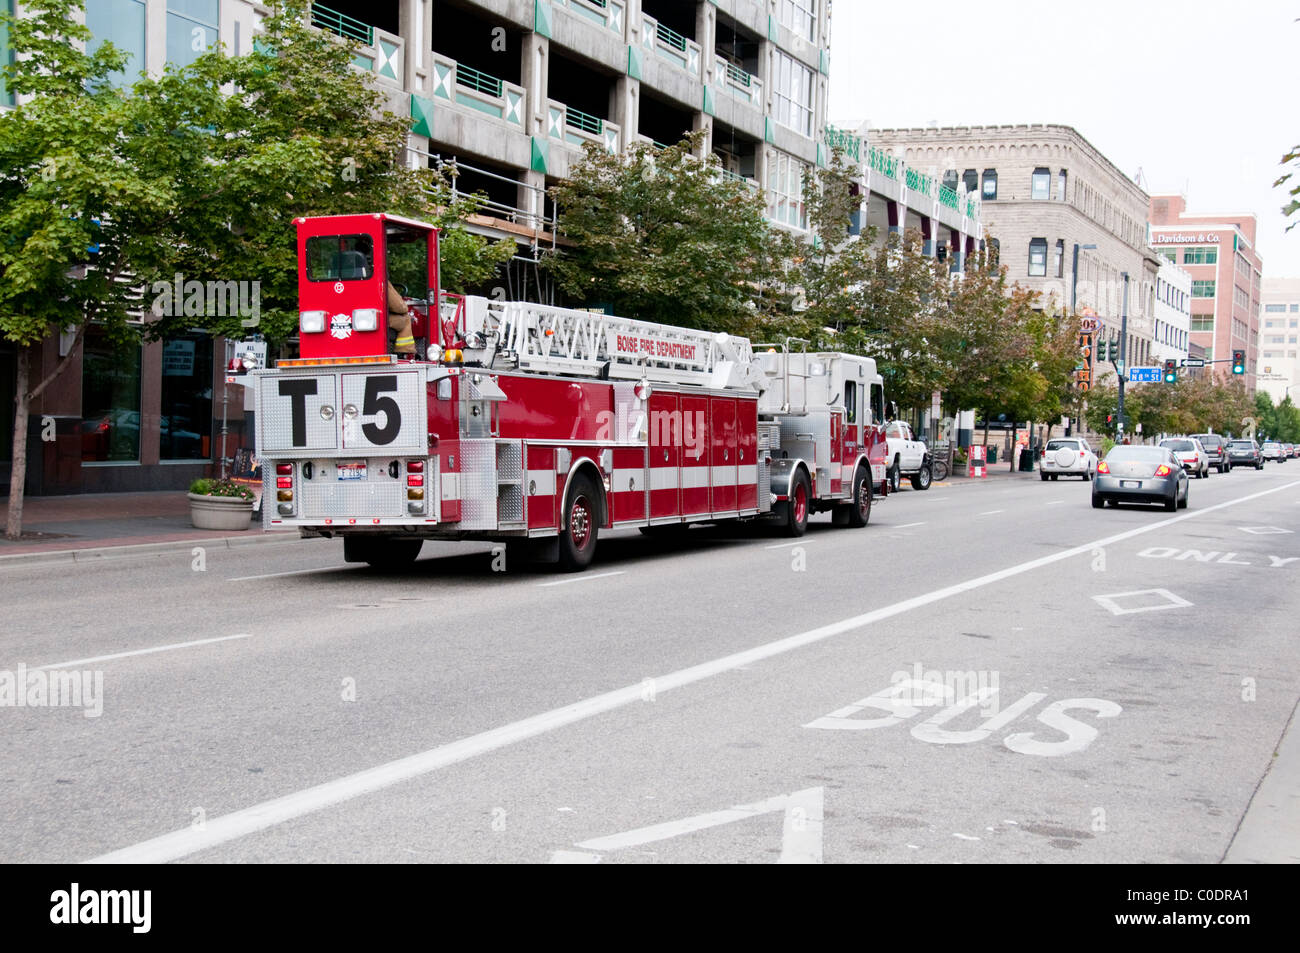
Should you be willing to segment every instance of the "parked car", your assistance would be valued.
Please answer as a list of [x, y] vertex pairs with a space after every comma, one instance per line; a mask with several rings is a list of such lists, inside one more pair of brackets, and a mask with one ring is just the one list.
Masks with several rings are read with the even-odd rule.
[[1122, 502], [1163, 504], [1167, 512], [1187, 507], [1190, 480], [1183, 466], [1170, 449], [1160, 446], [1121, 445], [1113, 448], [1099, 465], [1092, 489], [1092, 507], [1097, 508]]
[[1285, 462], [1285, 456], [1279, 443], [1272, 441], [1265, 441], [1261, 447], [1261, 452], [1265, 461], [1279, 462], [1277, 463]]
[[1205, 434], [1194, 434], [1190, 436], [1200, 441], [1205, 451], [1211, 467], [1215, 468], [1217, 472], [1222, 473], [1230, 472], [1231, 468], [1227, 452], [1228, 442], [1222, 435], [1209, 433]]
[[1178, 460], [1189, 473], [1194, 473], [1198, 479], [1208, 477], [1210, 466], [1208, 456], [1201, 442], [1194, 438], [1168, 438], [1161, 441], [1159, 445], [1172, 451]]
[[1283, 448], [1288, 458], [1294, 458], [1296, 455], [1296, 448], [1294, 444], [1288, 443], [1283, 444]]
[[1085, 439], [1081, 438], [1058, 438], [1049, 440], [1040, 454], [1040, 477], [1042, 481], [1055, 480], [1062, 475], [1079, 476], [1085, 481], [1092, 480], [1097, 468], [1097, 457]]
[[931, 484], [932, 474], [930, 459], [925, 444], [915, 439], [910, 426], [902, 420], [891, 420], [886, 425], [886, 437], [889, 459], [887, 474], [891, 491], [898, 491], [902, 477], [908, 477], [914, 490], [928, 490]]
[[1234, 469], [1240, 466], [1248, 466], [1263, 470], [1264, 460], [1259, 447], [1254, 440], [1233, 440], [1229, 445], [1228, 450], [1230, 466]]

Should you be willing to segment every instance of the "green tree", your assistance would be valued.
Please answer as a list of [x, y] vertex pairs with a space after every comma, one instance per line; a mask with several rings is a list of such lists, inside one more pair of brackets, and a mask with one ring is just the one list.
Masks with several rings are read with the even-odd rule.
[[[1283, 167], [1292, 166], [1291, 170], [1285, 172], [1275, 180], [1274, 187], [1285, 187], [1289, 180], [1293, 179], [1300, 168], [1300, 145], [1297, 145], [1283, 156], [1280, 163]], [[1281, 210], [1284, 218], [1294, 216], [1300, 209], [1300, 180], [1287, 189], [1288, 200]], [[1287, 231], [1296, 226], [1294, 222], [1287, 226]]]
[[716, 157], [697, 158], [701, 135], [697, 133], [664, 150], [639, 142], [620, 156], [589, 144], [582, 161], [551, 192], [559, 209], [559, 228], [568, 243], [559, 253], [545, 257], [544, 265], [567, 295], [588, 305], [607, 305], [616, 313], [645, 320], [743, 334], [752, 327], [760, 285], [755, 276], [765, 268], [780, 268], [770, 254], [762, 194], [744, 183], [723, 176]]

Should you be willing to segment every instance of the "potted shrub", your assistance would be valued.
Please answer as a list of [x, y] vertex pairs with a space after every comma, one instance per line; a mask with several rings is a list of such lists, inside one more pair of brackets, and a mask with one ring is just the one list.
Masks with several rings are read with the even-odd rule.
[[201, 478], [191, 484], [188, 495], [193, 526], [200, 529], [234, 531], [242, 531], [249, 527], [255, 499], [252, 490], [247, 486], [228, 480]]

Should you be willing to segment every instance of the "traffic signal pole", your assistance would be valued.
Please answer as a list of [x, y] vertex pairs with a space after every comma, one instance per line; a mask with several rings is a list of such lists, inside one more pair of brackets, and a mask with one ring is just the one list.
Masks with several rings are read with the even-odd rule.
[[1118, 389], [1117, 414], [1120, 428], [1123, 428], [1124, 414], [1125, 380], [1127, 372], [1126, 347], [1127, 329], [1127, 313], [1129, 278], [1128, 272], [1122, 272], [1123, 283], [1124, 281], [1121, 317], [1121, 324], [1119, 344], [1119, 363], [1117, 367]]

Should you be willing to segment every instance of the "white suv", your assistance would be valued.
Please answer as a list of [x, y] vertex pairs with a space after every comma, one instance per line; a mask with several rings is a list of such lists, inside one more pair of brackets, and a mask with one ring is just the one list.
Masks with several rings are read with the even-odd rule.
[[1097, 468], [1097, 457], [1085, 439], [1072, 437], [1049, 440], [1040, 457], [1040, 477], [1042, 481], [1055, 480], [1062, 475], [1080, 476], [1085, 481], [1092, 480]]
[[1199, 479], [1208, 477], [1210, 469], [1209, 458], [1207, 453], [1199, 440], [1192, 437], [1180, 437], [1161, 440], [1159, 445], [1172, 451], [1183, 467], [1189, 474], [1193, 474]]

